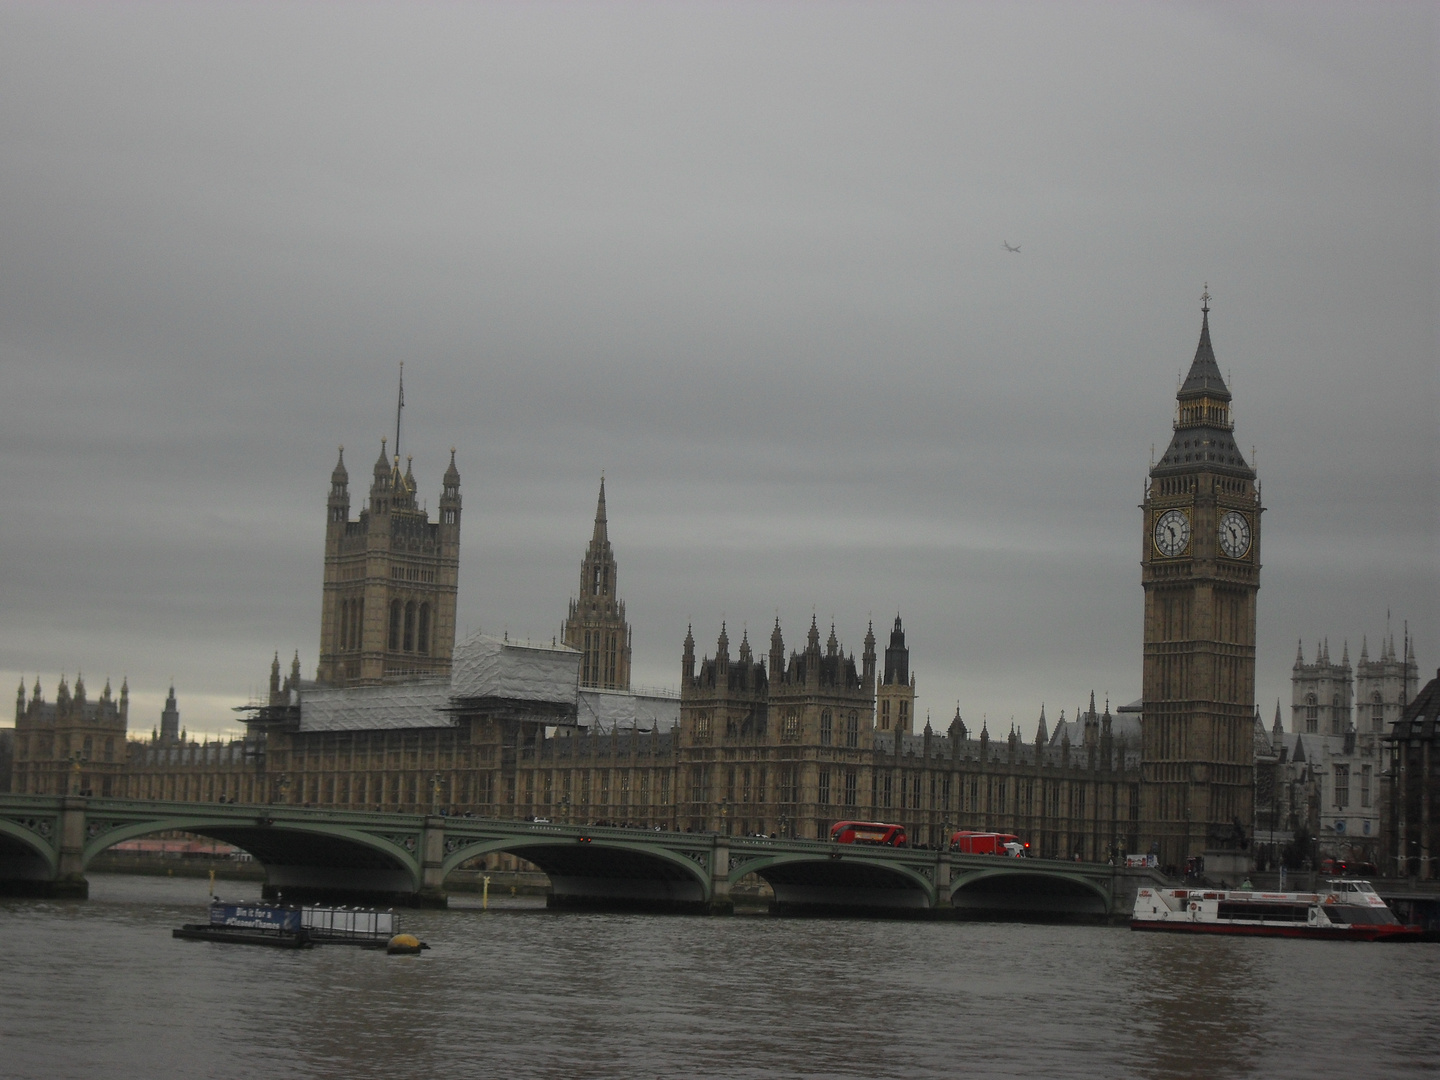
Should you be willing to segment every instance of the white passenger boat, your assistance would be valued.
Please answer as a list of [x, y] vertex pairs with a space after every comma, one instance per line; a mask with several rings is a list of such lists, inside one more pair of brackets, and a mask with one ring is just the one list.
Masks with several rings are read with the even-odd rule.
[[1319, 892], [1293, 893], [1198, 888], [1161, 889], [1144, 887], [1138, 890], [1130, 925], [1135, 930], [1298, 937], [1333, 940], [1420, 940], [1420, 928], [1402, 925], [1367, 881], [1344, 879], [1325, 882]]

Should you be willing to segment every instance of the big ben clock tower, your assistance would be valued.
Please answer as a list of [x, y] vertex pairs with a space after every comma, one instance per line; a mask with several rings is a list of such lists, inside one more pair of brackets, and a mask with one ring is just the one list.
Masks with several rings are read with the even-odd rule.
[[1208, 326], [1209, 289], [1202, 298], [1202, 329], [1194, 361], [1177, 395], [1173, 439], [1150, 473], [1145, 499], [1142, 580], [1145, 596], [1142, 733], [1142, 831], [1147, 843], [1158, 840], [1161, 862], [1180, 866], [1188, 855], [1241, 846], [1253, 824], [1253, 732], [1257, 593], [1259, 585], [1260, 491], [1254, 469], [1246, 462], [1234, 440], [1230, 395], [1215, 359]]

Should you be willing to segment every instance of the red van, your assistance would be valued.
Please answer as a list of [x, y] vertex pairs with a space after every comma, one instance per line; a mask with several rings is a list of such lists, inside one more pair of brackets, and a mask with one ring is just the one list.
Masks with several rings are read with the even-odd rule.
[[900, 825], [874, 822], [842, 821], [833, 825], [830, 831], [831, 842], [841, 843], [899, 847], [907, 846], [907, 837], [904, 827]]
[[1021, 842], [1015, 834], [961, 830], [953, 833], [950, 840], [950, 851], [963, 854], [992, 855], [1014, 857], [1028, 857], [1029, 842]]

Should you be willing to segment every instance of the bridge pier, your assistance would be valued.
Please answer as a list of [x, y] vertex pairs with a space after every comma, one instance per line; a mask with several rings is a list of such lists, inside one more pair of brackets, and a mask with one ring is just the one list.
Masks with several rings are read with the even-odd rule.
[[734, 908], [729, 877], [730, 869], [730, 845], [728, 836], [718, 835], [714, 839], [710, 860], [711, 898], [707, 906], [707, 913], [713, 915], [732, 915]]
[[447, 908], [448, 896], [444, 888], [445, 871], [444, 865], [445, 817], [427, 815], [424, 820], [420, 841], [422, 877], [420, 890], [416, 895], [416, 906], [426, 908]]
[[65, 797], [61, 804], [57, 869], [55, 878], [47, 888], [48, 895], [54, 897], [88, 899], [88, 881], [84, 875], [84, 849], [86, 837], [86, 815], [87, 799], [78, 797]]
[[935, 882], [936, 894], [934, 909], [937, 913], [942, 912], [947, 915], [951, 913], [953, 907], [951, 899], [951, 861], [948, 851], [941, 851], [938, 856], [935, 871]]

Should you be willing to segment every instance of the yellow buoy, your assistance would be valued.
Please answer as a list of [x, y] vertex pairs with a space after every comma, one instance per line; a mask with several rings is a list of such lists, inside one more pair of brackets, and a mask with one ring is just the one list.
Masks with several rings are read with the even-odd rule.
[[420, 953], [424, 947], [422, 942], [412, 934], [402, 933], [392, 937], [387, 944], [387, 953], [391, 955], [407, 955]]

